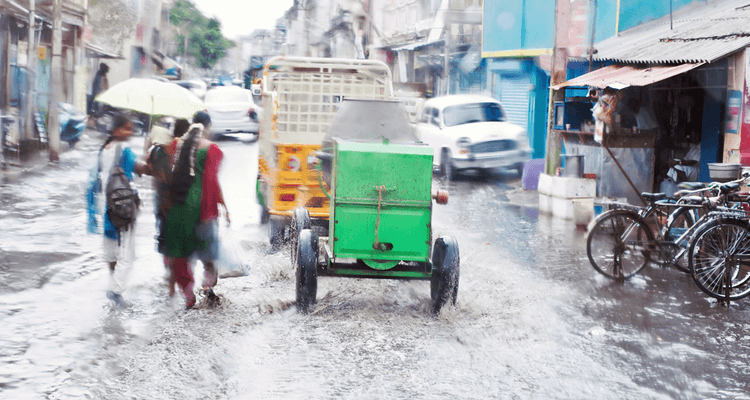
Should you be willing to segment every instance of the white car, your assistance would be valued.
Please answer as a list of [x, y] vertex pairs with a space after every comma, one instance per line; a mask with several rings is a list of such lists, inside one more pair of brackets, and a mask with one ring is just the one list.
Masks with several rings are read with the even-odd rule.
[[204, 102], [211, 119], [211, 137], [215, 138], [221, 135], [229, 135], [241, 133], [249, 133], [257, 136], [262, 108], [256, 105], [253, 99], [251, 91], [235, 86], [221, 86], [210, 89], [206, 94]]
[[500, 102], [491, 97], [480, 95], [450, 95], [430, 99], [425, 101], [416, 126], [417, 132], [422, 142], [430, 145], [434, 150], [433, 166], [439, 170], [441, 174], [449, 179], [453, 178], [457, 171], [466, 170], [492, 170], [498, 168], [514, 169], [521, 175], [524, 162], [530, 160], [532, 151], [526, 130], [507, 121], [506, 115]]
[[206, 83], [199, 79], [194, 79], [190, 80], [182, 80], [174, 81], [172, 82], [189, 90], [199, 98], [202, 100], [204, 100], [207, 89]]

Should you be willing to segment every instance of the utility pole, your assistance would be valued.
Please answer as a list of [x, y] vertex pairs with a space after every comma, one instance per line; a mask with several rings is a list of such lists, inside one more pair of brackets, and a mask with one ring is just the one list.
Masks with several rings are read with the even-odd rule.
[[59, 102], [61, 98], [62, 86], [62, 62], [61, 58], [62, 48], [62, 11], [61, 0], [54, 0], [53, 7], [53, 36], [51, 65], [50, 94], [50, 100], [48, 118], [49, 160], [53, 162], [59, 161], [60, 141], [60, 128], [58, 119], [59, 109]]
[[[569, 0], [557, 0], [555, 7], [555, 20], [554, 43], [552, 59], [551, 81], [550, 86], [560, 84], [566, 80], [569, 41], [567, 36], [569, 24], [569, 18], [570, 4]], [[560, 165], [560, 153], [562, 146], [562, 135], [554, 129], [554, 101], [564, 101], [565, 89], [555, 91], [550, 89], [550, 100], [548, 106], [548, 121], [546, 147], [545, 162], [545, 172], [549, 175], [555, 175], [555, 169]]]
[[29, 20], [28, 29], [27, 68], [27, 92], [24, 128], [24, 134], [21, 140], [32, 137], [34, 122], [33, 116], [34, 104], [34, 98], [33, 94], [36, 83], [36, 72], [34, 60], [36, 56], [36, 48], [34, 40], [35, 36], [35, 27], [36, 23], [35, 8], [35, 0], [29, 0]]

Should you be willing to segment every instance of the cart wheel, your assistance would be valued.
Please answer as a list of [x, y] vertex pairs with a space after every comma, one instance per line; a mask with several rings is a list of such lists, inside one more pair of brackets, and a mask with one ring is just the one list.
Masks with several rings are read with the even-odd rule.
[[316, 234], [309, 229], [305, 229], [300, 232], [299, 239], [299, 245], [297, 249], [296, 282], [296, 302], [298, 311], [302, 313], [308, 313], [312, 305], [316, 300], [317, 290], [317, 270], [318, 248], [318, 238]]
[[284, 243], [286, 239], [286, 235], [287, 221], [285, 218], [272, 216], [270, 217], [269, 236], [270, 243], [274, 248], [278, 248]]
[[310, 219], [308, 210], [303, 207], [297, 207], [294, 211], [290, 228], [291, 229], [290, 236], [291, 257], [292, 267], [296, 267], [297, 263], [297, 250], [299, 242], [299, 234], [304, 229], [311, 229]]
[[431, 290], [432, 310], [436, 315], [449, 301], [455, 305], [457, 298], [459, 278], [460, 261], [458, 243], [454, 237], [450, 236], [437, 238], [433, 246], [432, 260], [433, 270], [431, 281]]

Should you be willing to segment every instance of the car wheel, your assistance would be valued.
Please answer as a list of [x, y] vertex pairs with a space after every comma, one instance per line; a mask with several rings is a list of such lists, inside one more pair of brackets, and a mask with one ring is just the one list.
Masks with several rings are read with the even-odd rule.
[[514, 164], [516, 165], [512, 168], [515, 170], [518, 177], [522, 177], [524, 166], [524, 164], [522, 163], [517, 163], [519, 164]]
[[448, 150], [444, 150], [442, 154], [440, 168], [441, 175], [448, 180], [453, 180], [455, 177], [455, 170], [452, 161], [450, 153]]

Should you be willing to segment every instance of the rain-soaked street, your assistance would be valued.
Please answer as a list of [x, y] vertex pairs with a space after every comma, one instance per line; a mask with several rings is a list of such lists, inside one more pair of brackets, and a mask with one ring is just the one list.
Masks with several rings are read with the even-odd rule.
[[[287, 249], [272, 253], [256, 202], [257, 143], [220, 141], [225, 157], [220, 177], [232, 218], [232, 231], [241, 241], [252, 268], [248, 276], [220, 280], [216, 290], [223, 302], [213, 309], [201, 301], [193, 310], [185, 310], [181, 297], [168, 298], [162, 261], [154, 250], [153, 194], [148, 176], [137, 180], [144, 204], [138, 225], [137, 259], [125, 296], [132, 306], [118, 310], [105, 297], [108, 271], [101, 257], [101, 236], [87, 234], [83, 192], [102, 137], [89, 131], [90, 137], [62, 154], [60, 163], [7, 176], [0, 186], [0, 397], [7, 399], [506, 399], [750, 399], [750, 299], [725, 307], [708, 300], [686, 274], [653, 266], [625, 284], [612, 282], [596, 273], [585, 256], [585, 233], [566, 221], [538, 214], [531, 194], [520, 191], [518, 178], [501, 173], [485, 178], [465, 176], [448, 186], [436, 179], [434, 185], [450, 189], [450, 204], [433, 207], [434, 237], [451, 234], [459, 240], [461, 259], [458, 305], [431, 316], [429, 282], [332, 278], [319, 279], [318, 302], [309, 316], [296, 313], [294, 279]], [[144, 139], [132, 138], [130, 143], [139, 149]]]

